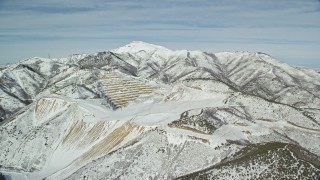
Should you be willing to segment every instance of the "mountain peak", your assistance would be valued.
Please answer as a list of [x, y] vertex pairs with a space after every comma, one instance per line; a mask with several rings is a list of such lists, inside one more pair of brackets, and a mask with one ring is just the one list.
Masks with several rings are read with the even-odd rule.
[[[242, 179], [253, 177], [260, 179], [295, 176], [300, 179], [315, 179], [320, 169], [320, 149], [319, 145], [320, 111], [320, 75], [314, 71], [292, 67], [278, 62], [268, 55], [251, 52], [227, 52], [211, 54], [198, 51], [190, 51], [184, 50], [172, 51], [163, 47], [139, 41], [135, 41], [110, 52], [101, 52], [85, 55], [73, 55], [58, 60], [50, 59], [32, 58], [27, 61], [0, 68], [0, 170], [13, 179], [45, 179], [49, 180], [62, 179], [100, 179], [106, 177], [110, 179], [180, 179], [192, 177], [200, 179]], [[249, 171], [238, 173], [238, 169]], [[267, 172], [264, 167], [271, 167]]]
[[172, 51], [162, 46], [152, 44], [140, 41], [132, 41], [132, 42], [126, 45], [116, 49], [110, 51], [113, 51], [111, 52], [122, 53], [126, 52], [131, 53], [136, 53], [142, 51], [152, 52], [160, 50], [161, 51], [167, 52], [171, 52]]

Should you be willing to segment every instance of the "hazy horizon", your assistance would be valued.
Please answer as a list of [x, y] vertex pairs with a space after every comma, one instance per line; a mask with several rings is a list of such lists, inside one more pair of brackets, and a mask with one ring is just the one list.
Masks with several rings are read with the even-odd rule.
[[45, 1], [40, 2], [33, 0], [24, 3], [18, 0], [0, 1], [0, 64], [13, 63], [35, 56], [56, 58], [65, 57], [72, 54], [91, 53], [108, 50], [120, 47], [133, 41], [142, 41], [166, 47], [173, 50], [185, 49], [190, 50], [199, 50], [214, 53], [224, 51], [239, 51], [262, 52], [269, 54], [278, 60], [293, 65], [320, 68], [320, 0], [303, 1], [295, 0], [285, 0], [279, 1], [273, 0], [262, 2], [253, 0], [243, 1], [238, 0], [220, 1], [201, 0], [197, 1], [185, 0], [175, 0], [153, 1], [148, 0], [136, 1], [117, 1], [111, 0], [107, 1], [93, 0], [95, 1], [82, 0], [65, 2], [61, 0]]

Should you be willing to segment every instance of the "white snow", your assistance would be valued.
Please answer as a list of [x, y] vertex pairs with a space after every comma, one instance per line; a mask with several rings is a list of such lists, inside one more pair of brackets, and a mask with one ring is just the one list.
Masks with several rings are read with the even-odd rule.
[[[284, 137], [288, 137], [314, 153], [320, 152], [318, 145], [319, 135], [318, 126], [298, 110], [283, 104], [270, 102], [262, 98], [235, 91], [220, 80], [215, 79], [211, 73], [227, 76], [231, 82], [240, 85], [249, 83], [256, 78], [276, 77], [275, 69], [281, 73], [281, 79], [291, 85], [296, 85], [291, 76], [309, 83], [302, 87], [311, 88], [320, 83], [319, 74], [314, 71], [294, 68], [276, 61], [272, 57], [258, 53], [240, 52], [224, 52], [214, 54], [217, 59], [198, 51], [173, 51], [161, 46], [136, 41], [111, 51], [125, 58], [139, 70], [137, 78], [117, 72], [124, 79], [133, 79], [142, 83], [151, 84], [159, 89], [151, 94], [142, 96], [130, 102], [127, 106], [114, 111], [108, 107], [103, 99], [94, 97], [94, 93], [101, 93], [96, 85], [101, 81], [89, 71], [82, 70], [72, 65], [89, 55], [81, 54], [59, 59], [32, 58], [22, 62], [31, 65], [39, 61], [40, 70], [48, 79], [42, 79], [36, 75], [24, 79], [27, 73], [22, 70], [14, 70], [18, 65], [13, 65], [0, 72], [0, 77], [5, 73], [17, 81], [18, 85], [11, 88], [11, 93], [19, 93], [19, 86], [32, 95], [34, 102], [27, 107], [0, 89], [0, 95], [5, 97], [0, 99], [1, 107], [5, 109], [24, 107], [11, 121], [0, 126], [0, 159], [4, 166], [33, 172], [17, 172], [1, 169], [0, 171], [18, 180], [39, 179], [47, 177], [51, 179], [63, 179], [73, 175], [79, 179], [84, 172], [97, 178], [104, 177], [94, 171], [119, 171], [126, 168], [132, 170], [133, 174], [113, 178], [145, 178], [149, 175], [154, 178], [167, 179], [195, 171], [220, 162], [224, 158], [229, 157], [244, 146], [235, 144], [224, 145], [230, 141], [251, 142], [279, 141], [274, 134], [275, 130]], [[179, 120], [182, 113], [188, 111], [188, 116], [199, 116], [204, 108], [216, 109], [212, 114], [223, 124], [211, 134], [207, 134], [191, 129], [167, 126], [171, 122]], [[299, 90], [284, 92], [278, 96], [282, 103], [295, 103], [298, 98], [307, 98], [305, 107], [317, 106], [318, 101], [307, 92]], [[279, 81], [272, 84], [265, 84], [265, 87], [276, 91], [283, 83]], [[48, 83], [46, 88], [39, 93], [33, 88], [40, 82]], [[182, 78], [175, 80], [169, 79], [166, 85], [158, 79], [165, 76]], [[58, 63], [60, 72], [51, 72], [54, 63]], [[78, 85], [90, 87], [93, 92], [79, 89]], [[101, 169], [85, 169], [91, 166], [101, 166]], [[98, 150], [109, 146], [114, 145], [102, 153]], [[90, 84], [86, 83], [93, 77], [97, 78]], [[106, 71], [100, 70], [99, 75], [103, 76]], [[154, 73], [160, 77], [149, 78]], [[203, 68], [209, 68], [212, 72], [204, 71]], [[87, 159], [82, 157], [91, 152]], [[111, 165], [122, 167], [112, 169]], [[110, 136], [111, 142], [104, 139]], [[100, 148], [93, 149], [101, 143]], [[319, 114], [313, 112], [318, 119]], [[119, 172], [109, 172], [115, 175]], [[141, 159], [134, 159], [131, 155]], [[125, 154], [132, 151], [133, 154]], [[133, 158], [132, 163], [128, 159]]]

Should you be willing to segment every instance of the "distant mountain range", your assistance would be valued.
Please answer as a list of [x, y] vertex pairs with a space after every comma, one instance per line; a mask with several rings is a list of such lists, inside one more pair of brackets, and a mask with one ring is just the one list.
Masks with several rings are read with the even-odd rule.
[[30, 179], [172, 179], [315, 179], [320, 177], [320, 75], [316, 70], [290, 66], [279, 61], [264, 53], [234, 52], [209, 53], [197, 51], [173, 51], [163, 47], [142, 42], [133, 42], [117, 49], [91, 54], [79, 54], [60, 59], [32, 58], [10, 65], [0, 67], [0, 172], [13, 178]]

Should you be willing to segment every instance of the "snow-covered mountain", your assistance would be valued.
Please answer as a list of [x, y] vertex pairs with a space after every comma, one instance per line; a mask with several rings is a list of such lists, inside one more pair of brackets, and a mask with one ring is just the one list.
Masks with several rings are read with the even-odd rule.
[[282, 63], [263, 53], [235, 52], [208, 53], [197, 51], [173, 51], [163, 47], [142, 42], [133, 42], [117, 49], [91, 54], [80, 54], [58, 59], [33, 58], [0, 68], [0, 171], [15, 178], [26, 179], [178, 179], [266, 179], [270, 178], [299, 179], [314, 179], [320, 176], [320, 74], [313, 70], [294, 67]]

